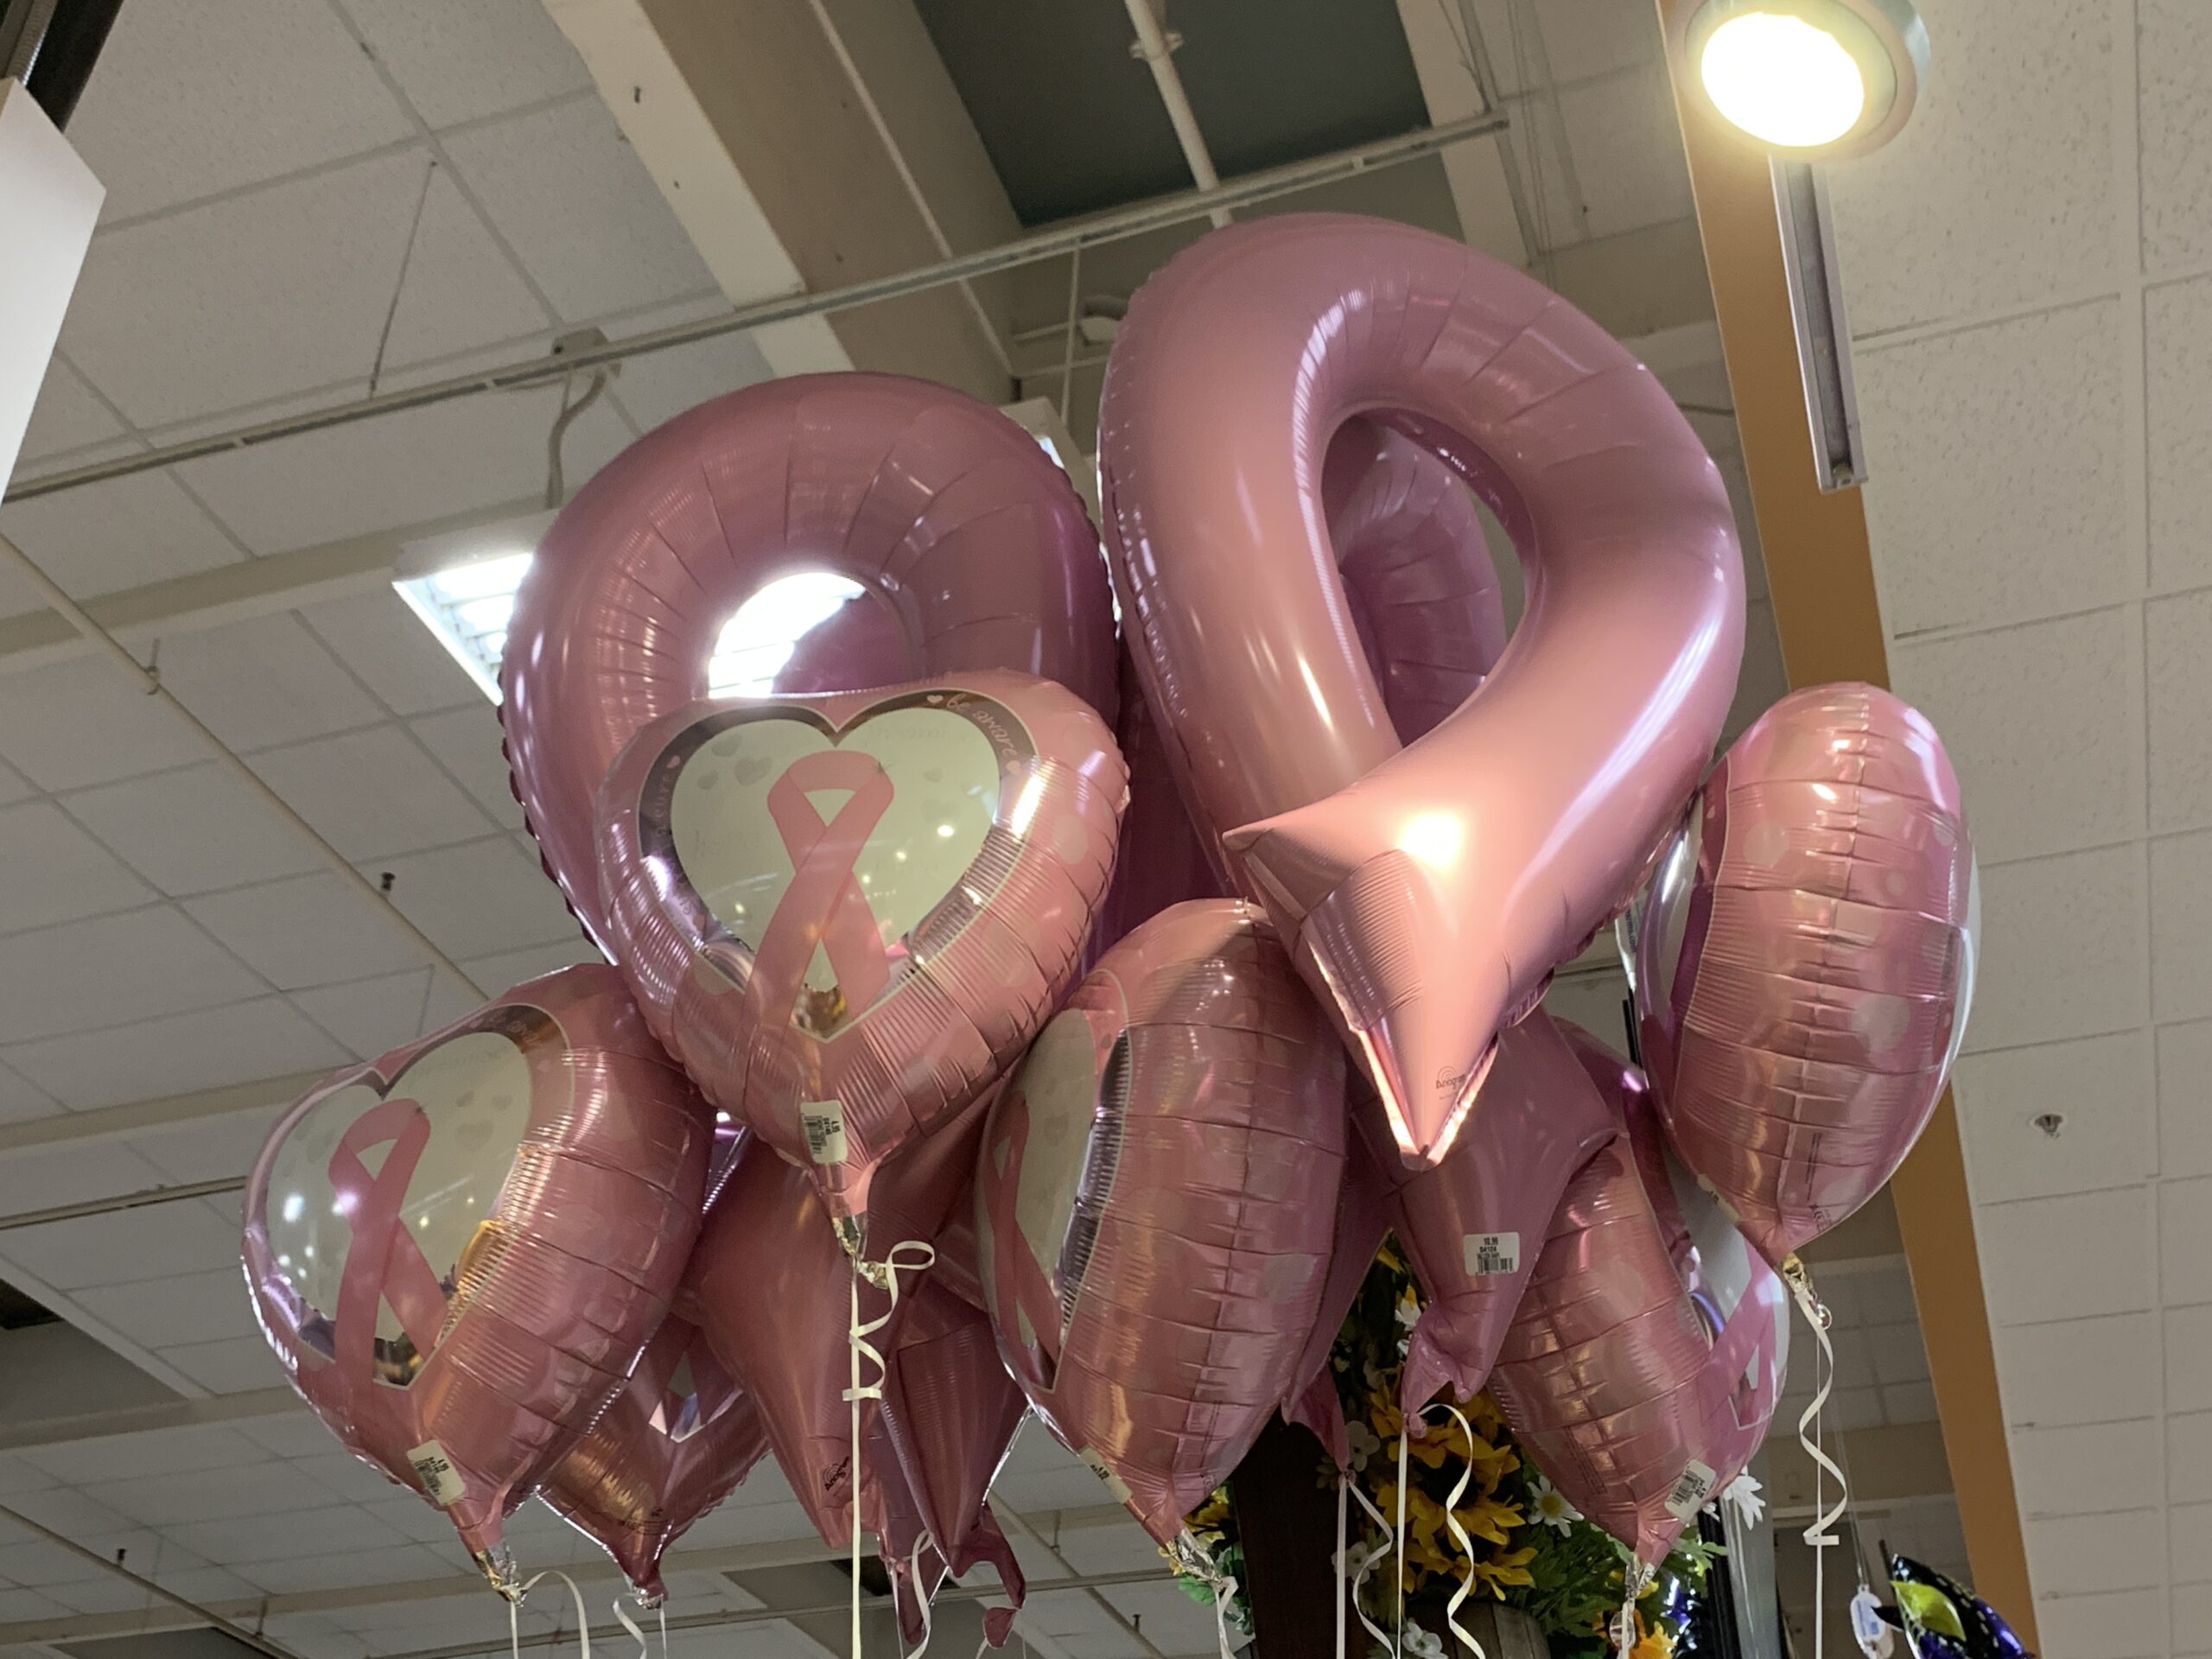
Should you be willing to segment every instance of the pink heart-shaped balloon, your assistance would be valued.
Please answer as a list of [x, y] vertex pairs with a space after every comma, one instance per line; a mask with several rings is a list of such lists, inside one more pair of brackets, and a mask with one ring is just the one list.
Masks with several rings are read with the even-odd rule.
[[245, 1197], [244, 1259], [262, 1325], [295, 1386], [348, 1448], [447, 1510], [475, 1558], [505, 1590], [514, 1583], [500, 1522], [575, 1445], [624, 1382], [666, 1310], [697, 1230], [712, 1122], [705, 1105], [650, 1033], [613, 969], [590, 964], [530, 982], [429, 1037], [327, 1079], [280, 1119], [252, 1170]]
[[874, 1174], [886, 1155], [957, 1112], [1018, 1053], [1053, 1008], [1072, 974], [1109, 878], [1127, 778], [1109, 732], [1087, 703], [1051, 682], [986, 671], [868, 693], [699, 704], [645, 727], [624, 753], [603, 786], [599, 813], [607, 921], [617, 957], [650, 1020], [712, 1101], [783, 1156], [812, 1171], [850, 1249], [858, 1247]]
[[[1283, 215], [1223, 229], [1179, 254], [1135, 296], [1112, 351], [1102, 405], [1100, 462], [1115, 578], [1146, 689], [1200, 825], [1220, 842], [1244, 892], [1264, 904], [1377, 1087], [1400, 1155], [1419, 1164], [1441, 1158], [1465, 1118], [1502, 1029], [1535, 1003], [1550, 973], [1627, 900], [1704, 769], [1732, 699], [1744, 630], [1743, 577], [1732, 511], [1717, 470], [1663, 389], [1604, 331], [1530, 278], [1455, 242], [1402, 225], [1338, 216]], [[1396, 699], [1370, 667], [1323, 506], [1326, 458], [1344, 423], [1357, 416], [1391, 427], [1452, 465], [1495, 510], [1529, 573], [1528, 609], [1497, 671], [1427, 735], [1402, 741]]]
[[1932, 1114], [1962, 1034], [1972, 988], [1974, 860], [1956, 779], [1939, 738], [1925, 718], [1885, 690], [1845, 683], [1795, 690], [1764, 715], [1730, 748], [1705, 785], [1637, 918], [1637, 998], [1642, 1038], [1669, 1136], [1686, 1163], [1734, 1210], [1745, 1230], [1774, 1263], [1852, 1214], [1893, 1174]]
[[670, 1546], [741, 1484], [768, 1448], [758, 1411], [719, 1365], [696, 1325], [671, 1313], [649, 1344], [626, 1389], [610, 1403], [583, 1441], [555, 1468], [539, 1495], [545, 1503], [607, 1551], [649, 1609], [665, 1601], [660, 1564]]
[[1344, 1150], [1342, 1055], [1260, 912], [1235, 900], [1202, 900], [1171, 907], [1122, 939], [1084, 980], [995, 1103], [977, 1175], [976, 1229], [985, 1291], [1002, 1355], [1037, 1412], [1161, 1543], [1175, 1538], [1185, 1513], [1229, 1476], [1275, 1410], [1304, 1381], [1294, 1374], [1325, 1292]]

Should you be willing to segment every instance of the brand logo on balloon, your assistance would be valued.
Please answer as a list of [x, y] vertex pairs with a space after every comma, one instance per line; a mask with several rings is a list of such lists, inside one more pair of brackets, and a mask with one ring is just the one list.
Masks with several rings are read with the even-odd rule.
[[536, 1007], [498, 1005], [472, 1017], [456, 1036], [416, 1057], [386, 1084], [372, 1073], [324, 1096], [298, 1119], [275, 1153], [264, 1201], [264, 1224], [276, 1268], [299, 1302], [300, 1335], [308, 1352], [328, 1355], [350, 1380], [403, 1386], [411, 1382], [442, 1332], [448, 1300], [474, 1255], [491, 1246], [490, 1223], [531, 1118], [535, 1090], [552, 1085], [542, 1109], [556, 1116], [566, 1103], [565, 1042], [557, 1020]]

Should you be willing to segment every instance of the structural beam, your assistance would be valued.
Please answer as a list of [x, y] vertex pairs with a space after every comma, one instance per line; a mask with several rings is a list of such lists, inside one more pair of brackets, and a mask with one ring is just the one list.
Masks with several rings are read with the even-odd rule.
[[[1431, 122], [1437, 124], [1491, 111], [1498, 106], [1473, 8], [1443, 0], [1397, 0], [1397, 7]], [[1532, 217], [1522, 197], [1510, 149], [1516, 136], [1503, 130], [1488, 140], [1459, 148], [1443, 157], [1443, 164], [1465, 242], [1518, 267], [1530, 267], [1539, 256]]]
[[[944, 257], [932, 224], [957, 251], [1002, 241], [1020, 226], [912, 0], [840, 0], [827, 8], [835, 37], [810, 7], [785, 0], [545, 0], [548, 10], [587, 63], [607, 104], [733, 304], [837, 286]], [[1007, 397], [1003, 287], [975, 280], [969, 290], [909, 296], [830, 319], [811, 318], [760, 331], [756, 339], [777, 372], [857, 367], [925, 376], [996, 403]]]
[[[1852, 680], [1887, 684], [1886, 657], [1862, 499], [1855, 488], [1822, 493], [1815, 476], [1774, 196], [1765, 157], [1719, 132], [1689, 104], [1676, 89], [1705, 252], [1784, 663], [1792, 686]], [[2024, 1643], [2037, 1647], [2032, 1599], [1955, 1113], [1948, 1090], [1891, 1187], [1901, 1240], [1911, 1272], [1948, 1459], [1978, 1593], [2009, 1611]]]

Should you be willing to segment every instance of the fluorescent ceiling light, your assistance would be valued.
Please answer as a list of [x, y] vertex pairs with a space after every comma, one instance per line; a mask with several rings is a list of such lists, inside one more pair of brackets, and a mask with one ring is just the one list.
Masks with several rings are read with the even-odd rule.
[[1680, 0], [1668, 17], [1669, 39], [1688, 90], [1711, 117], [1778, 156], [1804, 161], [1860, 154], [1886, 142], [1905, 122], [1929, 66], [1928, 35], [1910, 0]]

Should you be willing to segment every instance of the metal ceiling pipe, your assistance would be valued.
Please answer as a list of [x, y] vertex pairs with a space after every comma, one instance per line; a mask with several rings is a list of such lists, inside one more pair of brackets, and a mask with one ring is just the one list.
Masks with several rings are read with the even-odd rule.
[[[1125, 0], [1126, 9], [1138, 35], [1132, 50], [1147, 63], [1192, 177], [1201, 190], [1216, 189], [1221, 181], [1172, 55], [1178, 41], [1171, 40], [1160, 16], [1154, 12], [1152, 0]], [[1208, 216], [1217, 229], [1231, 222], [1226, 208], [1213, 210]]]
[[188, 461], [467, 397], [558, 384], [575, 373], [776, 323], [835, 313], [1061, 257], [1404, 162], [1507, 129], [1503, 112], [1486, 112], [1243, 176], [1213, 188], [1183, 193], [1039, 231], [998, 245], [899, 273], [814, 293], [778, 296], [747, 304], [721, 315], [574, 350], [219, 432], [98, 463], [54, 472], [20, 482], [4, 498], [12, 504]]
[[283, 820], [300, 841], [352, 891], [372, 904], [422, 957], [473, 995], [484, 995], [471, 977], [354, 867], [314, 827], [163, 684], [157, 671], [149, 670], [62, 588], [35, 561], [4, 535], [0, 535], [0, 566], [12, 568], [36, 589], [43, 600], [144, 692], [167, 707], [206, 747], [211, 755]]

